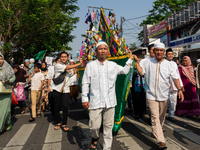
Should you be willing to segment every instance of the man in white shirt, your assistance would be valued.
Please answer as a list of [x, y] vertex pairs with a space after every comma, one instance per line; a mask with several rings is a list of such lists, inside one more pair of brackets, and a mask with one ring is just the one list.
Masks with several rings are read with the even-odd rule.
[[151, 112], [151, 116], [152, 128], [153, 129], [152, 133], [155, 137], [159, 146], [159, 149], [167, 149], [163, 133], [162, 127], [164, 123], [167, 106], [167, 102], [170, 90], [171, 85], [170, 84], [170, 76], [178, 90], [178, 94], [179, 98], [183, 101], [184, 97], [180, 86], [179, 77], [176, 71], [177, 70], [173, 70], [172, 64], [168, 61], [163, 58], [165, 51], [165, 45], [162, 43], [157, 43], [155, 44], [154, 45], [154, 51], [155, 57], [149, 59], [145, 61], [145, 64], [142, 69], [139, 64], [139, 59], [134, 54], [133, 56], [136, 61], [136, 63], [137, 69], [140, 75], [144, 75], [146, 80], [146, 93], [147, 99], [149, 103], [149, 107]]
[[[70, 82], [69, 78], [72, 73], [71, 69], [77, 67], [82, 64], [82, 59], [80, 59], [78, 64], [72, 65], [67, 65], [67, 60], [68, 62], [69, 57], [68, 53], [64, 52], [61, 52], [60, 54], [60, 58], [61, 62], [56, 64], [54, 67], [54, 77], [52, 78], [56, 78], [60, 75], [65, 72], [65, 76], [64, 81], [63, 81], [59, 84], [55, 84], [53, 81], [53, 90], [54, 108], [54, 115], [57, 126], [53, 129], [58, 130], [60, 129], [60, 126], [64, 132], [68, 132], [69, 130], [69, 129], [66, 124], [67, 124], [68, 114], [69, 100], [70, 90], [69, 88]], [[63, 108], [63, 119], [62, 119], [61, 118], [60, 112], [59, 114], [61, 108]], [[61, 127], [61, 120], [62, 120], [62, 125]]]
[[154, 44], [152, 44], [148, 46], [148, 52], [150, 56], [146, 56], [145, 58], [141, 60], [139, 64], [140, 64], [140, 65], [142, 68], [145, 64], [145, 62], [147, 59], [155, 57], [155, 55], [153, 51], [154, 49]]
[[[55, 65], [51, 66], [48, 68], [48, 70], [47, 77], [46, 77], [48, 80], [48, 94], [49, 92], [48, 97], [51, 109], [51, 113], [54, 119], [54, 108], [53, 93], [53, 81], [52, 81], [54, 74], [54, 67]], [[55, 60], [56, 65], [58, 63], [60, 63], [60, 57], [57, 57]]]
[[199, 96], [200, 92], [200, 59], [197, 59], [196, 62], [197, 62], [196, 73], [196, 79], [197, 87], [196, 85], [197, 90], [195, 91], [197, 91], [197, 95], [200, 103], [200, 94]]
[[[178, 90], [175, 86], [173, 81], [171, 77], [170, 80], [171, 86], [170, 90], [169, 99], [169, 111], [167, 119], [173, 122], [177, 121], [174, 118], [174, 114], [176, 109], [177, 99]], [[171, 63], [172, 63], [173, 70], [177, 70], [176, 71], [178, 75], [181, 88], [183, 89], [183, 84], [179, 73], [177, 64], [173, 61], [173, 56], [174, 58], [173, 52], [174, 51], [170, 48], [166, 50], [166, 59]]]
[[[99, 42], [96, 47], [97, 60], [94, 61], [87, 64], [83, 77], [82, 82], [82, 105], [85, 109], [89, 109], [89, 115], [90, 119], [89, 121], [89, 125], [92, 135], [91, 148], [96, 148], [97, 143], [99, 136], [99, 129], [101, 125], [101, 118], [102, 118], [101, 114], [103, 113], [103, 133], [104, 135], [103, 150], [110, 150], [112, 143], [112, 130], [114, 123], [115, 107], [117, 103], [116, 101], [115, 84], [118, 74], [128, 74], [129, 71], [132, 64], [132, 59], [129, 59], [124, 67], [118, 65], [114, 62], [106, 60], [108, 52], [108, 45], [104, 42]], [[88, 92], [90, 95], [90, 100], [88, 100]], [[130, 58], [132, 58], [132, 54], [130, 51]]]
[[[153, 49], [154, 51], [154, 44], [150, 44], [148, 47], [148, 50], [149, 56], [147, 56], [140, 61], [139, 63], [142, 68], [144, 67], [145, 63], [146, 60], [152, 58], [156, 57], [155, 56]], [[148, 104], [146, 100], [145, 98], [145, 100], [143, 99], [142, 103], [140, 100], [141, 105], [144, 106], [144, 110], [146, 111], [146, 106], [148, 106]], [[135, 118], [138, 119], [139, 118], [137, 114], [135, 114]], [[134, 97], [133, 98], [134, 100]], [[150, 117], [150, 114], [149, 115]]]

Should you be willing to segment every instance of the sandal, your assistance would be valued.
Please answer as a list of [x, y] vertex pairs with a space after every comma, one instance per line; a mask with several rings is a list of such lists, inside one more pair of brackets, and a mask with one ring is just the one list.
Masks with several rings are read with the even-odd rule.
[[163, 132], [165, 132], [165, 130], [166, 129], [162, 128]]
[[64, 132], [68, 132], [69, 130], [69, 129], [65, 124], [64, 126], [63, 124], [62, 129]]
[[37, 116], [39, 119], [42, 115], [41, 114], [37, 114]]
[[57, 124], [54, 128], [54, 130], [59, 130], [61, 126], [61, 124]]
[[12, 124], [11, 124], [7, 126], [6, 127], [6, 131], [10, 131], [12, 128]]
[[159, 150], [162, 150], [167, 149], [166, 143], [163, 142], [159, 144]]
[[[98, 139], [96, 139], [92, 138], [90, 145], [93, 150], [95, 150], [97, 148], [97, 144]], [[94, 143], [95, 141], [96, 143]]]
[[34, 122], [35, 121], [35, 117], [34, 119], [33, 117], [29, 119], [29, 122]]

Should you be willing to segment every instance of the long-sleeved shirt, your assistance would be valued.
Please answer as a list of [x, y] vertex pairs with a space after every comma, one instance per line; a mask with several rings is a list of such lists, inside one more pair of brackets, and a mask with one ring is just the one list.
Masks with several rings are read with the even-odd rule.
[[[88, 100], [90, 104], [90, 108], [88, 109], [108, 108], [115, 107], [117, 103], [116, 101], [115, 84], [117, 77], [118, 74], [128, 74], [129, 71], [132, 63], [132, 59], [129, 59], [124, 67], [120, 66], [114, 62], [106, 60], [103, 64], [96, 60], [87, 64], [83, 77], [82, 82], [82, 102], [88, 102]], [[88, 92], [90, 95], [90, 99], [89, 101], [88, 99]]]
[[[176, 70], [177, 73], [179, 78], [180, 86], [183, 87], [183, 85], [179, 72], [177, 64], [173, 61], [170, 61], [170, 63], [172, 63], [173, 70]], [[173, 91], [178, 91], [178, 90], [174, 84], [174, 83], [171, 77], [170, 76], [170, 81], [172, 85], [173, 89]]]
[[148, 56], [144, 58], [139, 62], [139, 63], [142, 69], [145, 65], [146, 60], [151, 58], [152, 57]]
[[54, 66], [50, 66], [48, 69], [48, 73], [47, 74], [46, 79], [51, 79], [50, 90], [52, 93], [53, 89], [53, 79], [52, 81], [54, 74]]
[[172, 80], [177, 79], [179, 79], [178, 74], [173, 68], [172, 63], [164, 59], [163, 61], [159, 63], [155, 58], [150, 58], [146, 60], [145, 63], [144, 67], [142, 67], [142, 73], [145, 77], [146, 83], [146, 89], [147, 99], [152, 100], [164, 101], [168, 99], [168, 97], [170, 90], [171, 85], [170, 82], [170, 78], [171, 76]]

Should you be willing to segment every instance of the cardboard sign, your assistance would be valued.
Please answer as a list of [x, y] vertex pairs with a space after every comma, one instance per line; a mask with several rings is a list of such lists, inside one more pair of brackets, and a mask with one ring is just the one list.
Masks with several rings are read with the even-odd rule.
[[52, 66], [53, 58], [53, 57], [46, 56], [45, 62], [46, 62], [48, 66]]

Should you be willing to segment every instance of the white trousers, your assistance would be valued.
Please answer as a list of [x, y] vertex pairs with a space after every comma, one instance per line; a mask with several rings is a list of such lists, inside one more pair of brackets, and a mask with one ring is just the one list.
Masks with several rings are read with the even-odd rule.
[[115, 108], [107, 108], [109, 109], [104, 108], [100, 108], [98, 109], [90, 110], [89, 113], [90, 121], [89, 119], [89, 124], [90, 130], [94, 139], [98, 139], [99, 137], [99, 130], [101, 126], [102, 118], [102, 112], [103, 114], [103, 150], [110, 150], [112, 145], [112, 139], [113, 139], [112, 135], [112, 131], [114, 123], [114, 120]]
[[168, 117], [174, 117], [174, 114], [176, 110], [177, 100], [177, 96], [178, 92], [177, 91], [173, 91], [170, 95], [169, 102], [169, 112]]

